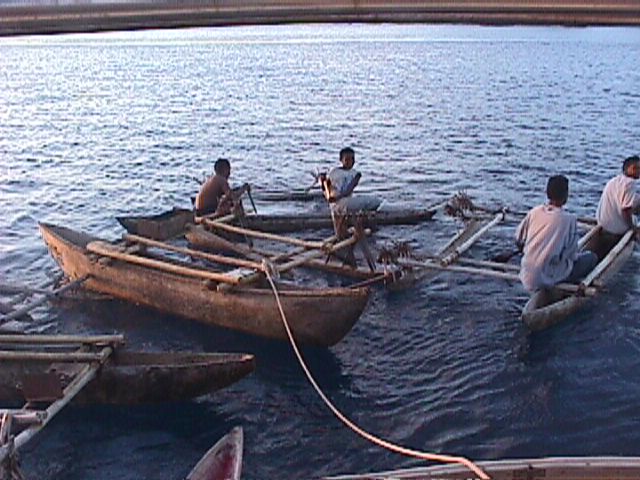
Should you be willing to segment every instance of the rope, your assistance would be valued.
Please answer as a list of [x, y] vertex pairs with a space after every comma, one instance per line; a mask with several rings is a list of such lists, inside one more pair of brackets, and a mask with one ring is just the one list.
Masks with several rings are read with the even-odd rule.
[[430, 461], [461, 464], [473, 472], [480, 480], [490, 480], [490, 477], [478, 466], [469, 459], [462, 457], [423, 452], [403, 447], [380, 438], [364, 430], [354, 423], [338, 410], [319, 387], [305, 363], [290, 329], [280, 299], [278, 291], [270, 274], [270, 268], [265, 266], [264, 271], [274, 294], [281, 317], [288, 337], [295, 354], [307, 378], [317, 393], [334, 415], [350, 429], [367, 440], [381, 447], [400, 454]]

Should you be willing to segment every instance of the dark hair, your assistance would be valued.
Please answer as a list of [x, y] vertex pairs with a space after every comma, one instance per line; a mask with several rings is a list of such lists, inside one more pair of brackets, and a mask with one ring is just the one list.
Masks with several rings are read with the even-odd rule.
[[217, 174], [221, 174], [225, 169], [230, 169], [230, 163], [227, 159], [221, 158], [220, 158], [215, 162], [214, 166], [214, 170]]
[[350, 147], [346, 147], [340, 150], [340, 159], [344, 158], [346, 156], [354, 156], [355, 154], [354, 150]]
[[547, 184], [547, 196], [549, 200], [556, 201], [565, 201], [568, 197], [568, 186], [569, 182], [568, 178], [563, 175], [556, 175], [550, 177]]
[[631, 165], [640, 163], [640, 158], [638, 155], [634, 155], [629, 157], [624, 160], [622, 169], [624, 173], [625, 172], [628, 171], [627, 170]]

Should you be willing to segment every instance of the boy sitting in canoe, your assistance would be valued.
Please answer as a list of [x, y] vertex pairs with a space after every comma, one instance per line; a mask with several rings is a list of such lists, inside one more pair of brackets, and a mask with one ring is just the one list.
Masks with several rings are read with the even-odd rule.
[[239, 201], [241, 195], [250, 190], [249, 184], [245, 184], [241, 187], [236, 188], [232, 190], [229, 185], [228, 180], [231, 169], [230, 162], [226, 159], [220, 158], [215, 162], [214, 167], [215, 175], [211, 176], [201, 187], [195, 201], [196, 215], [199, 216], [213, 214], [217, 216], [229, 214], [233, 209], [235, 203]]
[[353, 149], [349, 147], [345, 147], [340, 152], [340, 160], [341, 166], [333, 168], [328, 175], [321, 175], [320, 178], [325, 197], [329, 203], [335, 227], [337, 217], [343, 217], [350, 213], [362, 211], [372, 211], [377, 210], [381, 203], [380, 199], [376, 197], [363, 195], [352, 195], [361, 178], [361, 173], [355, 170], [353, 167], [355, 163], [355, 153]]
[[603, 229], [599, 242], [597, 255], [601, 258], [619, 241], [626, 231], [630, 229], [635, 229], [637, 237], [638, 228], [634, 226], [633, 213], [640, 213], [640, 197], [635, 188], [635, 182], [640, 176], [640, 158], [636, 155], [625, 158], [622, 168], [622, 173], [609, 180], [602, 193], [596, 212], [596, 218], [598, 223]]
[[525, 288], [530, 292], [551, 287], [560, 282], [577, 282], [597, 265], [597, 255], [589, 251], [579, 252], [577, 226], [577, 216], [562, 210], [568, 198], [568, 179], [561, 174], [548, 178], [547, 189], [548, 203], [535, 207], [529, 211], [516, 230], [516, 244], [523, 253], [519, 277]]

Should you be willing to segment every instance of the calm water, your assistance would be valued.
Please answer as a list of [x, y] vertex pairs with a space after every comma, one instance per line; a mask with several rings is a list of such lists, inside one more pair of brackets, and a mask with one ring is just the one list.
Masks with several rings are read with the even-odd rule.
[[[234, 180], [273, 189], [308, 186], [311, 171], [333, 165], [341, 146], [355, 147], [364, 190], [381, 192], [390, 204], [425, 205], [463, 189], [481, 203], [523, 209], [542, 201], [547, 175], [565, 172], [571, 179], [570, 211], [592, 216], [603, 182], [618, 172], [622, 157], [637, 152], [640, 127], [640, 29], [490, 28], [479, 27], [319, 25], [170, 31], [0, 39], [0, 281], [41, 284], [59, 272], [37, 234], [37, 221], [57, 222], [114, 238], [122, 234], [114, 218], [117, 214], [158, 212], [176, 205], [186, 206], [200, 179], [220, 155], [232, 159]], [[376, 291], [361, 320], [345, 340], [330, 350], [306, 350], [305, 356], [323, 389], [350, 418], [377, 435], [413, 448], [468, 456], [475, 459], [552, 455], [639, 454], [640, 390], [639, 260], [633, 256], [607, 296], [565, 324], [541, 334], [528, 335], [517, 316], [527, 296], [518, 284], [445, 275], [401, 294]], [[122, 303], [65, 301], [36, 312], [33, 332], [125, 332], [131, 347], [153, 350], [249, 351], [257, 354], [258, 368], [254, 375], [223, 391], [191, 403], [145, 408], [69, 408], [22, 454], [25, 474], [36, 479], [180, 479], [218, 437], [237, 424], [245, 427], [245, 479], [254, 480], [285, 478], [310, 479], [326, 474], [417, 465], [417, 461], [390, 454], [366, 443], [335, 420], [306, 382], [287, 345], [206, 327]], [[441, 218], [435, 223], [382, 233], [382, 241], [408, 237], [419, 251], [432, 251], [459, 227], [453, 220]], [[509, 245], [513, 224], [495, 230], [473, 253], [479, 258]], [[263, 211], [304, 209], [310, 206], [258, 204]]]

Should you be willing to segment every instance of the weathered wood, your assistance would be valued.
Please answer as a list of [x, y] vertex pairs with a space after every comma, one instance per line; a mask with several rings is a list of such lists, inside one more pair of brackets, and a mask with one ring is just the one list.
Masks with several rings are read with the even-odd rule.
[[[182, 317], [255, 335], [284, 340], [288, 339], [271, 289], [264, 285], [253, 287], [239, 287], [224, 293], [216, 291], [217, 282], [205, 281], [201, 278], [157, 268], [120, 261], [115, 261], [108, 265], [99, 265], [86, 247], [98, 238], [60, 226], [40, 224], [41, 234], [51, 253], [68, 276], [74, 277], [91, 274], [86, 284], [86, 288]], [[351, 329], [363, 311], [370, 293], [368, 289], [330, 288], [307, 288], [279, 280], [278, 285], [280, 298], [293, 332], [299, 342], [321, 346], [330, 346], [341, 340]]]
[[[485, 276], [500, 279], [512, 281], [519, 281], [519, 276], [514, 273], [503, 272], [485, 268], [480, 268], [460, 266], [453, 264], [444, 265], [435, 261], [418, 261], [407, 259], [399, 259], [398, 264], [402, 266], [416, 268], [422, 268], [438, 270], [444, 270], [462, 273]], [[597, 294], [597, 289], [592, 287], [582, 290], [578, 285], [563, 283], [553, 286], [558, 290], [570, 293], [575, 293], [579, 292], [584, 295], [591, 296]]]
[[186, 276], [219, 282], [223, 282], [238, 285], [237, 279], [232, 276], [222, 273], [205, 270], [186, 267], [154, 259], [142, 257], [121, 252], [116, 249], [113, 245], [103, 241], [93, 241], [86, 246], [87, 250], [98, 255], [104, 256], [129, 263]]
[[[33, 425], [35, 424], [40, 425], [46, 417], [47, 415], [46, 411], [31, 410], [21, 409], [0, 409], [0, 415], [10, 415], [15, 423], [19, 425]], [[0, 433], [0, 439], [2, 436]]]
[[124, 344], [125, 339], [123, 335], [96, 335], [92, 336], [72, 335], [30, 335], [0, 335], [0, 344], [46, 344], [50, 345], [61, 344], [65, 345], [74, 344], [115, 345], [113, 346]]
[[447, 254], [441, 261], [444, 266], [454, 262], [461, 255], [473, 246], [474, 243], [491, 228], [504, 219], [504, 212], [501, 212], [495, 215], [494, 219], [489, 222], [459, 246], [455, 247], [452, 252]]
[[192, 249], [181, 247], [131, 234], [125, 234], [124, 239], [129, 242], [134, 242], [141, 243], [145, 245], [190, 256], [207, 260], [211, 262], [227, 265], [253, 269], [257, 270], [261, 269], [261, 264], [254, 262], [226, 256], [212, 254]]
[[257, 238], [285, 243], [310, 249], [321, 249], [325, 247], [325, 242], [310, 241], [264, 232], [257, 231], [238, 227], [204, 219], [202, 223], [207, 226], [225, 231], [249, 236]]
[[634, 230], [631, 229], [626, 232], [622, 238], [581, 282], [580, 285], [583, 288], [589, 287], [611, 264], [620, 253], [627, 245], [630, 241], [632, 242], [635, 234]]
[[73, 363], [99, 361], [101, 358], [100, 354], [85, 352], [46, 352], [20, 351], [0, 350], [0, 360], [5, 361], [35, 361], [52, 363], [53, 362], [68, 362]]

